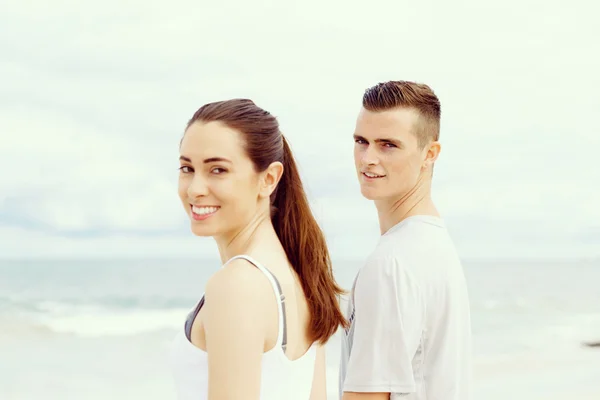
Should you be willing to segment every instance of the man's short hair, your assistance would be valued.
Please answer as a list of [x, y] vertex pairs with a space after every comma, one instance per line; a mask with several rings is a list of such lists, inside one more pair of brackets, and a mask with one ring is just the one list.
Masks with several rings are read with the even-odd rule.
[[414, 132], [417, 137], [419, 145], [422, 148], [431, 141], [439, 141], [440, 127], [441, 107], [439, 99], [428, 85], [407, 81], [388, 81], [376, 85], [367, 89], [364, 94], [362, 103], [364, 108], [369, 111], [376, 112], [386, 111], [398, 108], [411, 108], [416, 110], [419, 114], [419, 119], [415, 127]]

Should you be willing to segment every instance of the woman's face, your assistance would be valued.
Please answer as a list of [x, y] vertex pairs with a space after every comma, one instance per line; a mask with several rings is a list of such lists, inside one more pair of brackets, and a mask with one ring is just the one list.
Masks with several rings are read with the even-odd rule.
[[260, 194], [259, 174], [255, 171], [254, 166], [244, 150], [241, 133], [219, 122], [194, 122], [186, 131], [180, 146], [180, 170], [178, 192], [184, 208], [190, 219], [192, 232], [199, 236], [219, 236], [233, 232], [244, 226], [257, 214]]

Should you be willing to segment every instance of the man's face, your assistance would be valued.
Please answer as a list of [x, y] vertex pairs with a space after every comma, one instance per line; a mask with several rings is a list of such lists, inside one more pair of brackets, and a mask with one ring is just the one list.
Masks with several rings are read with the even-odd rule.
[[431, 143], [421, 149], [415, 132], [419, 117], [418, 111], [411, 108], [401, 108], [380, 112], [372, 112], [362, 108], [357, 119], [354, 137], [355, 141], [354, 154], [355, 165], [361, 189], [363, 196], [370, 200], [400, 199], [414, 189], [425, 171], [425, 167], [431, 154], [428, 155]]

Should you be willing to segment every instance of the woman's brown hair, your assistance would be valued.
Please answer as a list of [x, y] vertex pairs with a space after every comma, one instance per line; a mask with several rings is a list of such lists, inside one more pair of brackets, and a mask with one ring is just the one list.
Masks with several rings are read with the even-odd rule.
[[278, 121], [273, 115], [257, 106], [253, 101], [246, 99], [234, 99], [205, 104], [195, 113], [188, 123], [188, 127], [196, 121], [207, 122], [218, 121], [241, 133], [247, 154], [253, 163], [257, 172], [262, 172], [273, 162], [282, 162], [284, 169], [283, 174], [277, 188], [271, 195], [271, 219], [277, 234], [285, 250], [288, 260], [299, 276], [309, 307], [311, 316], [308, 334], [311, 340], [324, 343], [336, 332], [339, 326], [347, 327], [347, 323], [340, 309], [337, 297], [344, 292], [337, 284], [333, 275], [330, 257], [324, 235], [312, 213], [298, 171], [291, 149], [279, 128]]

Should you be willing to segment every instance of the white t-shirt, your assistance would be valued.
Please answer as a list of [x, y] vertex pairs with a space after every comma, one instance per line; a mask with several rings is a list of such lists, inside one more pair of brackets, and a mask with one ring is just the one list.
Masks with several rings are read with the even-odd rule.
[[469, 300], [463, 269], [453, 243], [441, 219], [433, 216], [412, 216], [400, 222], [382, 235], [377, 246], [357, 275], [348, 304], [348, 317], [352, 325], [342, 334], [342, 353], [340, 369], [340, 399], [344, 392], [390, 392], [391, 399], [416, 400], [469, 400], [471, 395], [471, 329]]

